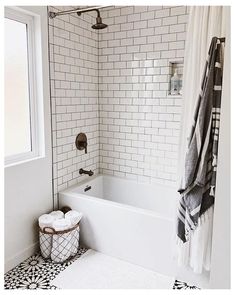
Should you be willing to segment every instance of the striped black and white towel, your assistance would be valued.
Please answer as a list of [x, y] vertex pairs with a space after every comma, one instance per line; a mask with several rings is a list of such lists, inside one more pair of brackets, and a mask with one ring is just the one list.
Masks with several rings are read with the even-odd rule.
[[201, 87], [201, 91], [197, 103], [194, 115], [194, 122], [190, 133], [185, 161], [185, 169], [184, 174], [179, 191], [180, 195], [177, 218], [177, 236], [184, 242], [188, 241], [189, 232], [197, 227], [199, 217], [209, 209], [214, 204], [214, 200], [216, 180], [217, 154], [218, 148], [219, 129], [220, 119], [221, 94], [222, 86], [222, 61], [223, 49], [219, 38], [213, 37], [211, 43], [204, 71]]

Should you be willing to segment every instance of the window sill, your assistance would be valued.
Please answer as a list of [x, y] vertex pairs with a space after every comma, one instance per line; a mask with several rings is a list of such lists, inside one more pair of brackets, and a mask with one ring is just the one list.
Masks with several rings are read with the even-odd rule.
[[45, 155], [40, 155], [38, 156], [33, 156], [29, 158], [16, 160], [13, 162], [14, 161], [5, 160], [5, 163], [4, 168], [9, 168], [14, 166], [19, 165], [27, 164], [29, 162], [42, 159], [45, 158]]

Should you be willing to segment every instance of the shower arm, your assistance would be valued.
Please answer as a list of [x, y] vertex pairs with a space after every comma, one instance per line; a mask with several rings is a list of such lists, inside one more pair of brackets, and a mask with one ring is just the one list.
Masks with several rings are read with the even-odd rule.
[[111, 7], [112, 6], [93, 6], [95, 7], [80, 8], [68, 10], [65, 11], [55, 12], [50, 11], [49, 13], [49, 17], [51, 18], [55, 18], [56, 16], [70, 14], [77, 13], [78, 15], [82, 13], [96, 10], [97, 11], [99, 9]]
[[[97, 17], [101, 18], [100, 17], [100, 10], [99, 12], [100, 7], [99, 9], [97, 8], [93, 8], [89, 10], [89, 12], [92, 11], [96, 11], [97, 13]], [[78, 11], [77, 14], [79, 16], [83, 13], [88, 12], [86, 11]]]

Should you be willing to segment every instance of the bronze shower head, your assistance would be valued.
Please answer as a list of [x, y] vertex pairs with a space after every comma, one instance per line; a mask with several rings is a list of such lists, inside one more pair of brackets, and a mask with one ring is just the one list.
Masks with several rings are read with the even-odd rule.
[[[98, 9], [93, 9], [88, 11], [96, 11], [97, 13], [96, 22], [97, 23], [91, 26], [94, 29], [98, 30], [103, 29], [107, 27], [108, 27], [108, 25], [103, 23], [102, 22], [102, 18], [100, 17], [100, 13]], [[77, 13], [80, 17], [81, 13], [81, 12], [77, 12]], [[83, 13], [86, 11], [82, 12]]]
[[106, 28], [108, 25], [103, 23], [102, 22], [102, 18], [99, 16], [97, 16], [96, 20], [96, 24], [92, 25], [93, 30], [94, 29], [98, 29], [97, 30]]

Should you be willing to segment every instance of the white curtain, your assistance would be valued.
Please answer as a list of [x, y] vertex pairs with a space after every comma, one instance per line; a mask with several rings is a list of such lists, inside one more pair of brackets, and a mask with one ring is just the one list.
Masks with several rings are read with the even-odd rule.
[[[193, 6], [190, 7], [188, 28], [186, 41], [184, 67], [183, 82], [183, 116], [181, 124], [181, 140], [179, 158], [179, 182], [181, 181], [184, 170], [184, 163], [187, 147], [187, 139], [191, 128], [195, 104], [199, 95], [201, 82], [203, 71], [212, 37], [224, 37], [226, 34], [225, 22], [226, 12], [226, 7], [218, 6]], [[197, 273], [201, 273], [203, 269], [210, 271], [210, 261], [211, 251], [213, 216], [213, 206], [200, 218], [198, 228], [192, 232], [189, 241], [183, 244], [178, 244], [178, 266], [189, 266]]]

